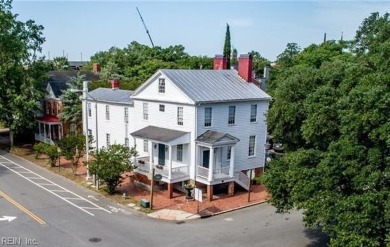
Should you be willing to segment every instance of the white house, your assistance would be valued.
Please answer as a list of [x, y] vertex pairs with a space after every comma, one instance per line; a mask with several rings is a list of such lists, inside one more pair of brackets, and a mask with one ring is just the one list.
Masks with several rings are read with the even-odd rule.
[[[270, 97], [252, 81], [252, 58], [247, 55], [240, 55], [238, 71], [226, 69], [226, 58], [217, 55], [214, 61], [214, 70], [182, 70], [160, 69], [134, 92], [116, 89], [98, 89], [89, 93], [93, 98], [88, 104], [89, 128], [92, 135], [96, 135], [96, 121], [92, 118], [98, 116], [98, 145], [103, 146], [115, 143], [135, 145], [139, 155], [136, 160], [137, 180], [141, 183], [150, 184], [148, 176], [153, 168], [162, 175], [162, 183], [166, 183], [171, 198], [174, 187], [180, 188], [183, 182], [189, 181], [196, 182], [198, 187], [206, 188], [209, 201], [213, 196], [213, 187], [222, 184], [227, 184], [229, 194], [233, 196], [235, 183], [248, 190], [249, 179], [247, 171], [252, 170], [261, 171], [264, 166], [267, 129], [264, 115], [268, 109]], [[93, 104], [97, 105], [97, 115], [95, 115]]]

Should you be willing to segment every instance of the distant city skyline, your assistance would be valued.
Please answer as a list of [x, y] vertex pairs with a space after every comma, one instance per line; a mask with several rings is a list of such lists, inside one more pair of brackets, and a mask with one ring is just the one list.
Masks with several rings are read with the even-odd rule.
[[363, 20], [373, 12], [378, 12], [382, 15], [390, 9], [390, 2], [380, 1], [371, 2], [355, 1], [223, 1], [96, 1], [64, 1], [50, 0], [46, 1], [24, 0], [13, 0], [13, 12], [19, 15], [19, 19], [23, 21], [30, 19], [35, 20], [37, 24], [44, 26], [44, 35], [46, 39], [42, 53], [47, 59], [50, 52], [50, 59], [64, 55], [73, 61], [87, 61], [91, 56], [100, 51], [106, 51], [111, 47], [124, 48], [133, 41], [150, 46], [150, 42], [137, 11], [136, 6], [140, 10], [155, 45], [163, 47], [174, 45], [183, 45], [187, 53], [194, 56], [213, 56], [217, 54], [222, 54], [227, 22], [230, 26], [232, 46], [237, 49], [239, 54], [247, 53], [253, 50], [258, 52], [264, 57], [272, 61], [283, 51], [288, 43], [297, 43], [302, 49], [313, 43], [320, 44], [326, 32], [328, 40], [341, 38], [342, 33], [345, 40], [352, 39]]

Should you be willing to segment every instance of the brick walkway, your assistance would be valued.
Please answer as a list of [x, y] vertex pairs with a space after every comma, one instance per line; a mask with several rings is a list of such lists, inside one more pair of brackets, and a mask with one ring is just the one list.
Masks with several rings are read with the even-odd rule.
[[[267, 200], [269, 196], [263, 185], [252, 185], [251, 199], [248, 203], [248, 192], [244, 190], [240, 191], [237, 191], [233, 197], [227, 197], [227, 194], [215, 194], [213, 199], [211, 202], [206, 200], [204, 193], [203, 196], [203, 202], [199, 204], [200, 214], [211, 214], [236, 208]], [[198, 202], [185, 199], [185, 194], [182, 192], [174, 190], [173, 199], [168, 199], [168, 190], [154, 191], [153, 204], [153, 210], [168, 209], [172, 209], [185, 211], [191, 213], [197, 213]], [[138, 200], [145, 199], [150, 200], [150, 192], [139, 188], [134, 185], [129, 177], [126, 177], [118, 188], [118, 192], [122, 193], [126, 193], [127, 196]]]

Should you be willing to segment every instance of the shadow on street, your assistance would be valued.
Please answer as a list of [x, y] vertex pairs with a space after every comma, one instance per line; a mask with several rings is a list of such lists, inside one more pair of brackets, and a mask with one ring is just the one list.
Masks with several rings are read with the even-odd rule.
[[324, 233], [321, 231], [317, 229], [310, 229], [308, 228], [304, 230], [304, 232], [306, 237], [311, 240], [311, 243], [306, 247], [326, 247], [328, 242], [328, 236]]

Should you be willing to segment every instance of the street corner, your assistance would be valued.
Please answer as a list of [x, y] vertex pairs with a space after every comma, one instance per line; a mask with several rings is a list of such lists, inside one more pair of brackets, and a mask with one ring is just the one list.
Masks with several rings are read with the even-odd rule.
[[174, 221], [185, 221], [190, 220], [199, 219], [202, 217], [198, 214], [196, 214], [185, 212], [185, 211], [169, 209], [162, 209], [149, 214], [148, 215], [148, 216], [153, 218], [165, 220]]

